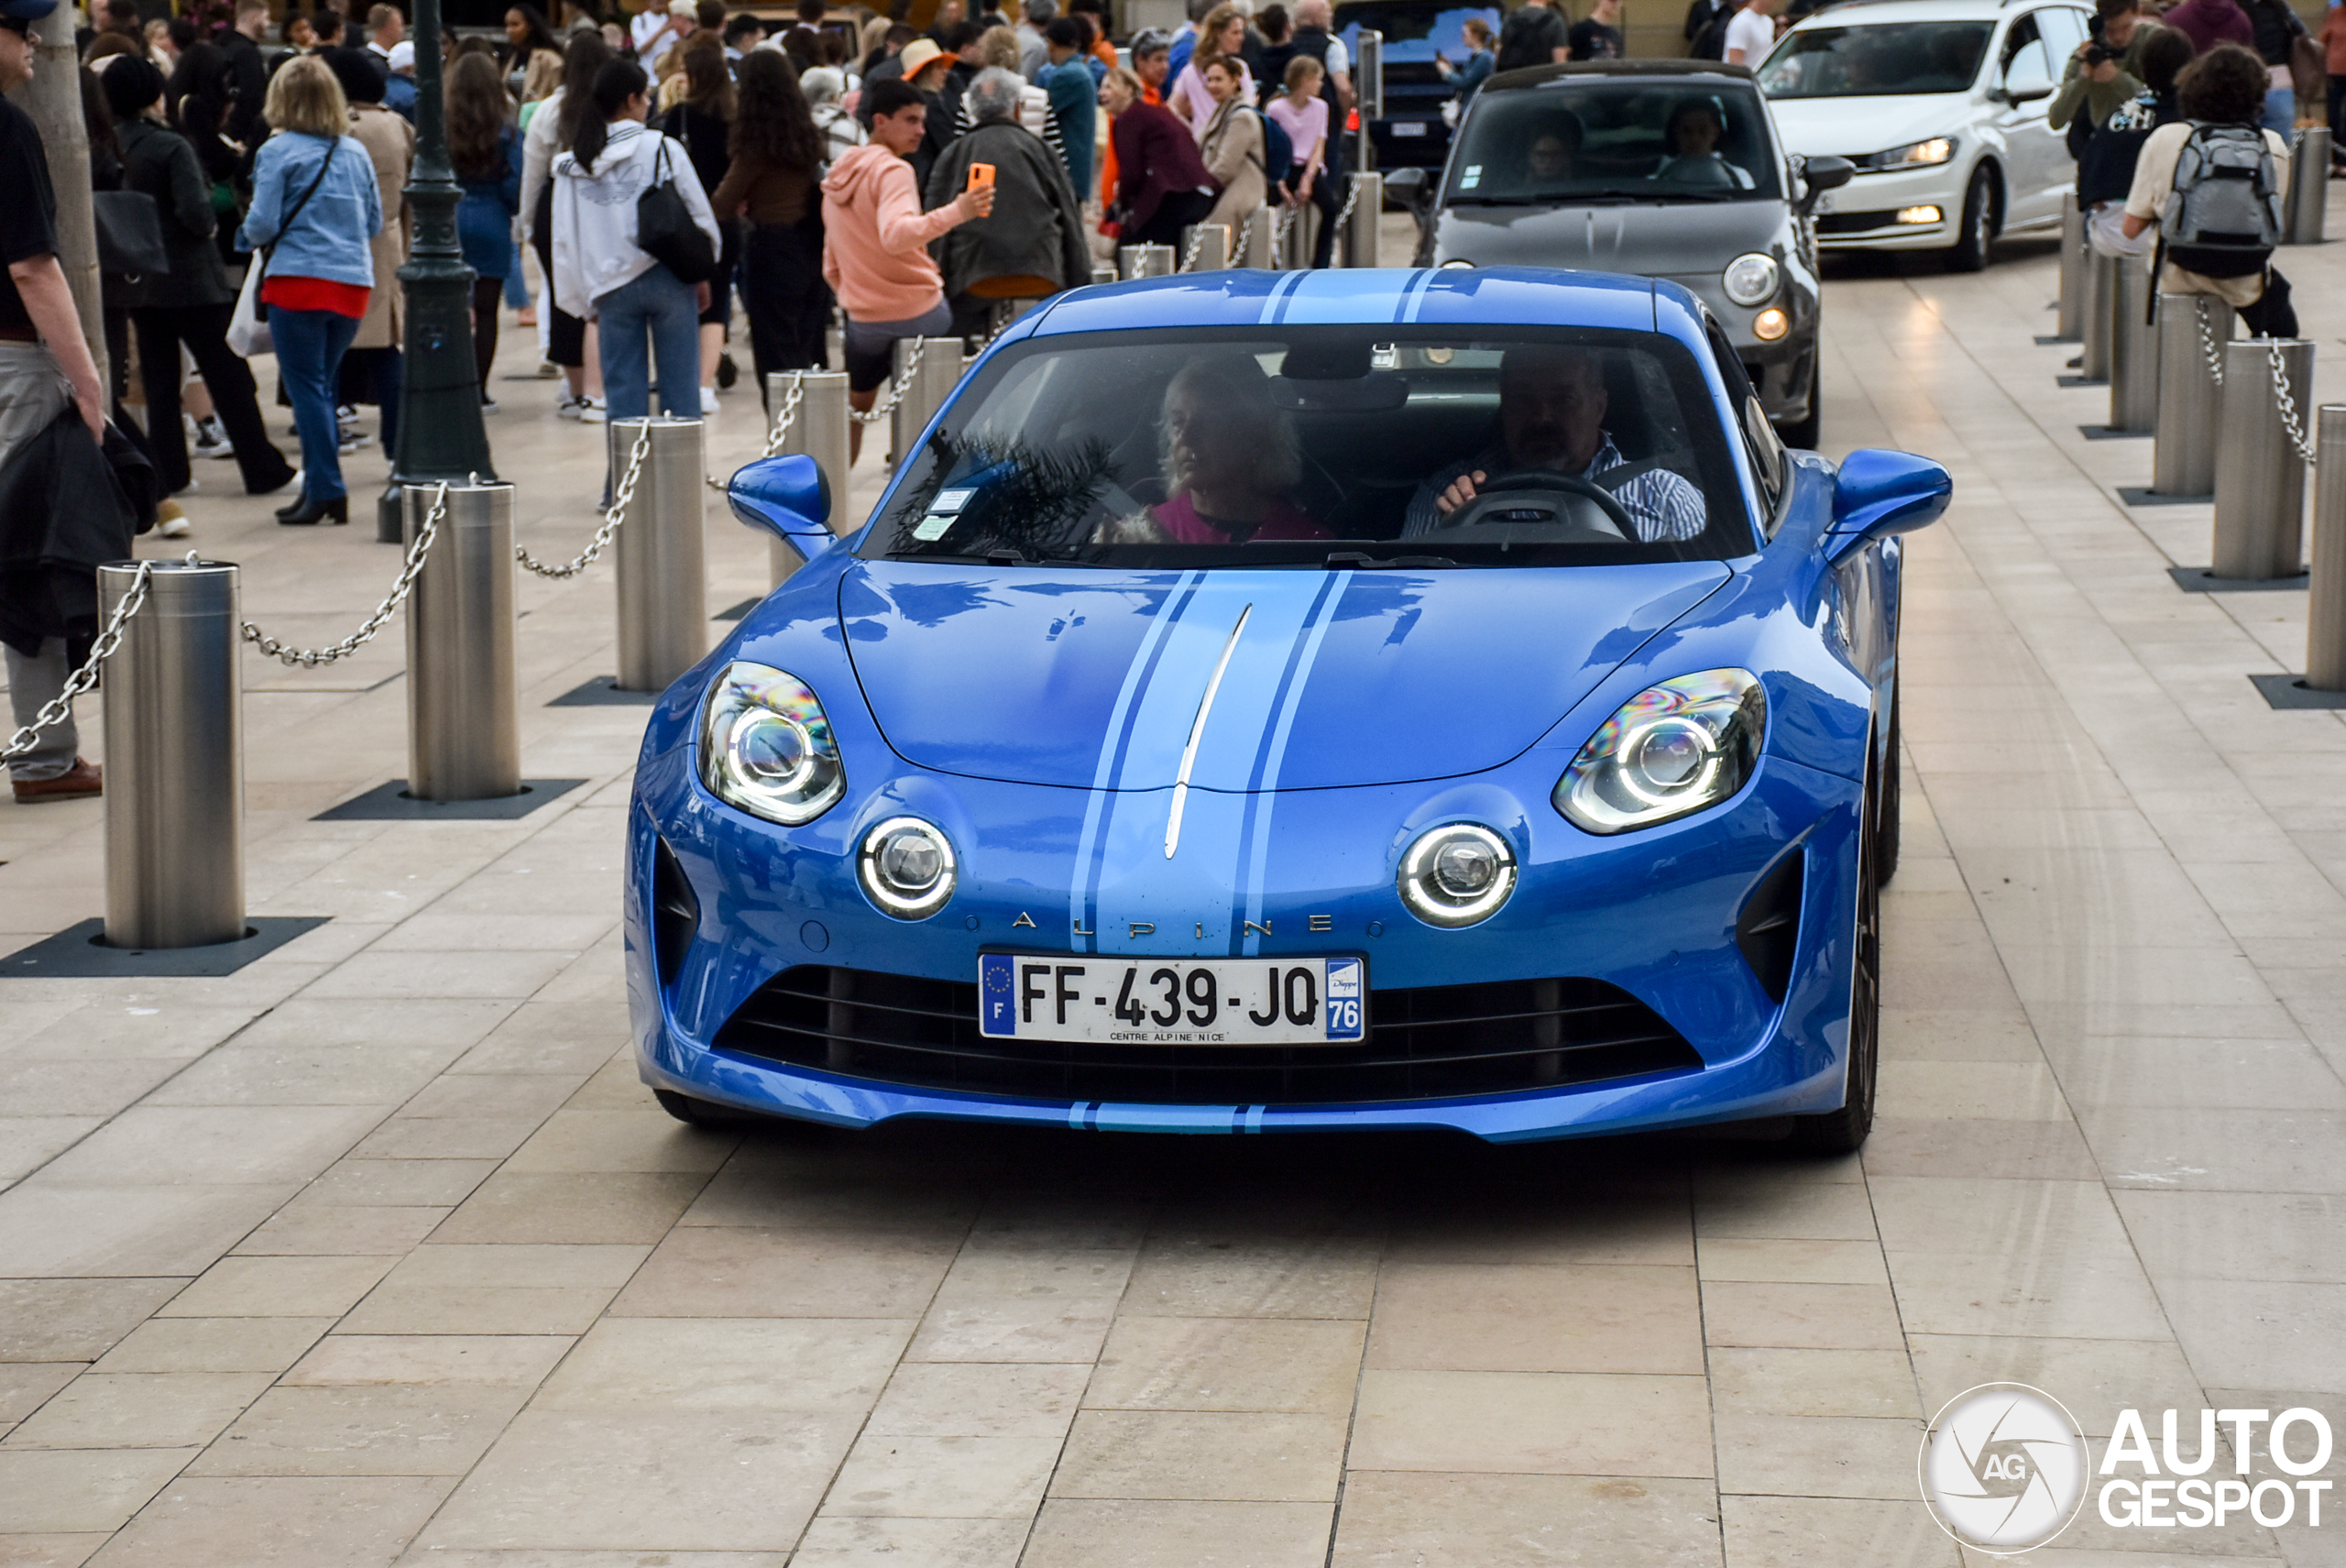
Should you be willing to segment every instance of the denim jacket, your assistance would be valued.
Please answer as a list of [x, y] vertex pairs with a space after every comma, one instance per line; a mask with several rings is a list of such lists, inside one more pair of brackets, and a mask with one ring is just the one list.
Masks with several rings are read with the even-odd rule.
[[[375, 280], [369, 242], [384, 225], [373, 163], [366, 148], [347, 135], [332, 142], [302, 132], [274, 135], [260, 148], [253, 170], [253, 199], [237, 237], [238, 248], [252, 251], [275, 244], [265, 275], [311, 278], [369, 288]], [[300, 202], [332, 148], [333, 165], [288, 232], [280, 233], [285, 213]]]

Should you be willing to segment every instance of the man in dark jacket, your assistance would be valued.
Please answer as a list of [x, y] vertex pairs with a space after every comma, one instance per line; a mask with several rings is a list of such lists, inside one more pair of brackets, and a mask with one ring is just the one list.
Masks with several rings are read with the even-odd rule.
[[269, 11], [266, 0], [238, 0], [232, 28], [221, 37], [220, 44], [229, 61], [234, 98], [222, 125], [222, 134], [243, 148], [247, 168], [263, 133], [260, 117], [269, 79], [269, 68], [258, 43], [269, 25]]
[[1567, 27], [1562, 16], [1542, 0], [1526, 0], [1522, 5], [1507, 16], [1503, 24], [1496, 53], [1496, 70], [1501, 71], [1563, 62], [1570, 57]]
[[1080, 207], [1063, 162], [1048, 146], [1017, 123], [1022, 79], [998, 67], [981, 71], [971, 82], [966, 98], [977, 123], [946, 149], [927, 179], [924, 205], [932, 211], [953, 201], [968, 187], [971, 166], [985, 163], [993, 169], [995, 202], [992, 215], [965, 222], [932, 243], [959, 333], [981, 336], [989, 328], [992, 305], [999, 300], [1038, 298], [1089, 280], [1091, 262]]

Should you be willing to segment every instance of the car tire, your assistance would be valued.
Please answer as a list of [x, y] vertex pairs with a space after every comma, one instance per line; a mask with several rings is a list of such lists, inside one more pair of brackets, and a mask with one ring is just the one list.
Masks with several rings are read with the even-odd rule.
[[1881, 783], [1874, 837], [1877, 885], [1887, 886], [1894, 877], [1899, 863], [1901, 839], [1901, 795], [1902, 776], [1898, 677], [1894, 670], [1890, 693], [1888, 737], [1881, 769]]
[[654, 1089], [653, 1095], [660, 1106], [677, 1121], [698, 1127], [713, 1127], [732, 1124], [738, 1119], [733, 1113], [717, 1104], [663, 1089]]
[[1821, 438], [1821, 345], [1812, 367], [1808, 396], [1808, 412], [1799, 420], [1779, 427], [1779, 437], [1787, 447], [1814, 451]]
[[1853, 927], [1853, 957], [1845, 1099], [1841, 1107], [1832, 1113], [1792, 1117], [1792, 1146], [1804, 1153], [1837, 1157], [1858, 1151], [1867, 1140], [1873, 1120], [1879, 1067], [1880, 909], [1878, 850], [1882, 781], [1878, 772], [1865, 806], [1866, 820], [1858, 833], [1858, 898]]
[[1946, 269], [1951, 272], [1975, 272], [1982, 270], [1990, 264], [1992, 243], [1998, 230], [1999, 185], [1992, 168], [1983, 163], [1975, 170], [1967, 190], [1960, 230], [1955, 245], [1946, 254]]

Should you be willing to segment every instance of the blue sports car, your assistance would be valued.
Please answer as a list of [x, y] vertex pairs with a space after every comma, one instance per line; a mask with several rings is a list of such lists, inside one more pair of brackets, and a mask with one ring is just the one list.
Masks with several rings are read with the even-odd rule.
[[1869, 450], [1834, 465], [1780, 446], [1731, 345], [1694, 294], [1642, 278], [1496, 269], [1206, 274], [1070, 291], [1019, 321], [969, 372], [854, 536], [832, 539], [822, 477], [805, 457], [751, 464], [731, 483], [736, 513], [795, 543], [806, 563], [660, 701], [643, 741], [630, 817], [625, 934], [641, 1075], [687, 1121], [748, 1111], [859, 1127], [905, 1115], [1190, 1134], [1442, 1126], [1500, 1141], [1763, 1119], [1815, 1149], [1853, 1149], [1870, 1126], [1877, 1056], [1879, 889], [1896, 860], [1898, 539], [1945, 510], [1950, 477], [1923, 458]]

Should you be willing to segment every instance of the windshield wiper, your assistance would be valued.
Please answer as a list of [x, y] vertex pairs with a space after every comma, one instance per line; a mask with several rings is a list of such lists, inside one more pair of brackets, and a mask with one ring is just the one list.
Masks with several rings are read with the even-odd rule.
[[1456, 568], [1459, 564], [1451, 558], [1439, 555], [1402, 555], [1382, 561], [1362, 553], [1346, 551], [1331, 553], [1322, 562], [1322, 568], [1365, 570], [1437, 568]]

